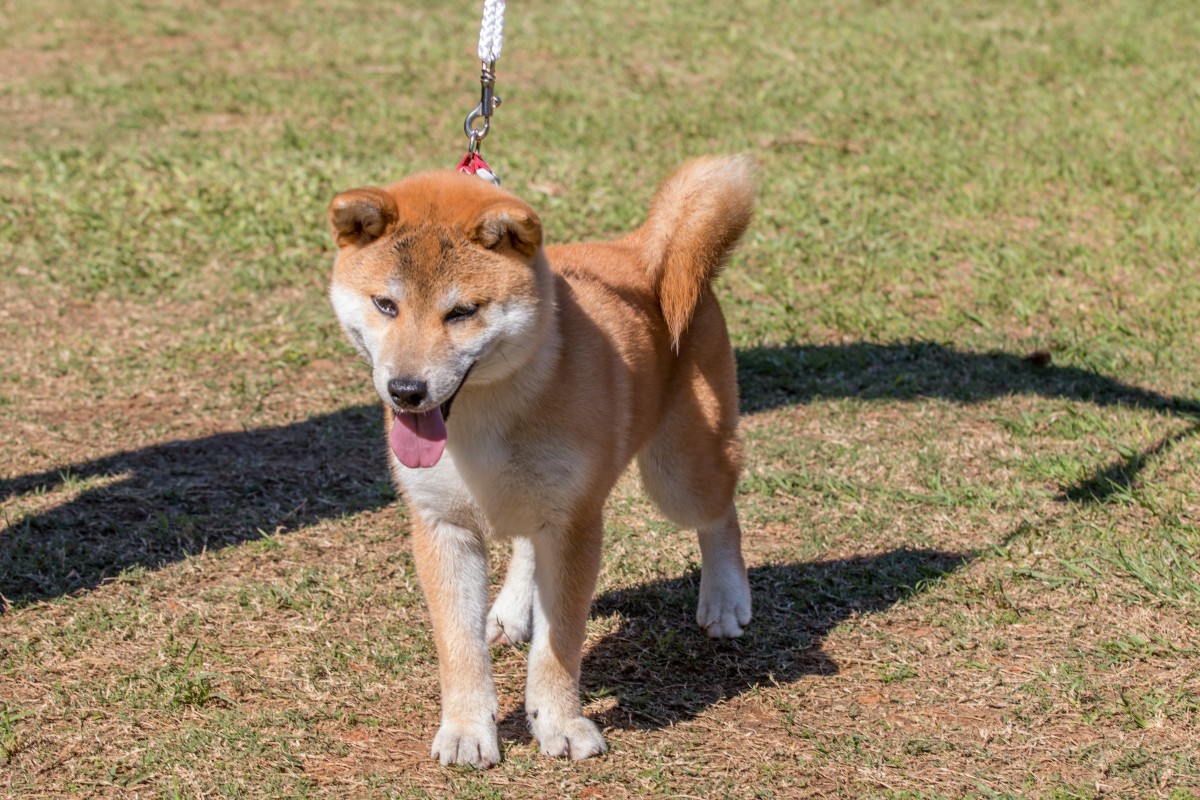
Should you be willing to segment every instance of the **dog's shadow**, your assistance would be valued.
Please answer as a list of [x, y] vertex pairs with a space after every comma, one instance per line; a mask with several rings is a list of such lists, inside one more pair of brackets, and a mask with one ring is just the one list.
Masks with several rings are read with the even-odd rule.
[[[885, 611], [969, 563], [973, 554], [902, 548], [879, 554], [825, 561], [758, 566], [749, 571], [755, 615], [740, 639], [720, 641], [707, 639], [694, 620], [700, 578], [697, 571], [679, 577], [602, 594], [593, 602], [593, 618], [616, 620], [616, 629], [587, 650], [582, 669], [583, 695], [601, 710], [590, 715], [602, 726], [630, 729], [658, 729], [692, 719], [721, 701], [739, 696], [756, 686], [788, 683], [807, 675], [834, 675], [839, 667], [821, 648], [828, 634], [848, 618]], [[523, 711], [517, 710], [500, 721], [503, 737], [528, 742]]]

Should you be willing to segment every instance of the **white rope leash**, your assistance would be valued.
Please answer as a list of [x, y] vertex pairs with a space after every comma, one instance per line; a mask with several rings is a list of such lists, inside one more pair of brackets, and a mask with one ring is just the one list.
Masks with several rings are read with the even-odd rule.
[[[494, 69], [502, 49], [505, 0], [484, 0], [483, 14], [477, 54], [481, 61], [481, 97], [479, 105], [469, 113], [464, 122], [464, 131], [469, 141], [467, 154], [457, 167], [458, 171], [474, 174], [489, 181], [498, 186], [500, 182], [479, 153], [483, 139], [489, 134], [491, 116], [501, 99], [494, 95], [495, 76]], [[482, 119], [482, 128], [475, 124]]]
[[505, 0], [484, 0], [481, 28], [478, 46], [478, 55], [481, 61], [487, 64], [491, 64], [498, 60], [502, 50], [505, 6]]

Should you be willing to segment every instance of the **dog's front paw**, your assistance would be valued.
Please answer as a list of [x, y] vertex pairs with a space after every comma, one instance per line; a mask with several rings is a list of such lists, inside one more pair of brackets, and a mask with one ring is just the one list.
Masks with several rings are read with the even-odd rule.
[[473, 766], [480, 769], [486, 769], [500, 762], [500, 755], [496, 725], [459, 726], [443, 722], [433, 741], [431, 752], [432, 758], [447, 766], [460, 764]]
[[543, 754], [554, 757], [567, 757], [573, 760], [580, 760], [607, 752], [607, 746], [604, 739], [596, 725], [585, 717], [579, 716], [556, 723], [546, 716], [540, 716], [534, 711], [529, 720], [532, 733], [539, 743]]
[[751, 602], [749, 586], [744, 574], [730, 570], [728, 574], [706, 581], [702, 572], [700, 594], [696, 618], [699, 625], [710, 639], [739, 638], [751, 617]]

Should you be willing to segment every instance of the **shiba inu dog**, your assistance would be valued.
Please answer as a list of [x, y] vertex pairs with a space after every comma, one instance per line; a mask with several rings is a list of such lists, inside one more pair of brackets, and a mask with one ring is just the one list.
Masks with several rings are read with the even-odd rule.
[[[489, 643], [530, 641], [525, 707], [532, 733], [545, 754], [581, 759], [607, 750], [597, 726], [582, 715], [579, 694], [581, 653], [601, 556], [602, 510], [610, 489], [635, 457], [645, 489], [664, 514], [681, 527], [697, 528], [702, 560], [697, 622], [711, 638], [739, 637], [752, 612], [733, 495], [739, 470], [735, 363], [721, 311], [710, 285], [750, 222], [754, 197], [749, 165], [743, 158], [708, 158], [689, 161], [659, 188], [643, 226], [616, 241], [543, 247], [541, 223], [533, 208], [507, 192], [473, 176], [448, 171], [419, 174], [385, 188], [356, 189], [335, 196], [328, 215], [338, 248], [331, 286], [331, 302], [350, 340], [372, 366], [374, 386], [385, 405], [393, 474], [411, 509], [414, 558], [433, 622], [440, 672], [442, 715], [431, 753], [444, 764], [494, 765], [500, 759]], [[512, 538], [513, 556], [503, 587], [488, 610], [487, 539]]]

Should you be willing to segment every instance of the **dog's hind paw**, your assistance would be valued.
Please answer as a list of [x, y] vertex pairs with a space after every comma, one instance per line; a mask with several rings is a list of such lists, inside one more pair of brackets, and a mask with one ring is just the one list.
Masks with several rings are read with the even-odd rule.
[[736, 638], [742, 635], [744, 626], [749, 623], [751, 616], [751, 602], [749, 586], [743, 574], [728, 576], [726, 580], [706, 583], [702, 574], [700, 597], [696, 618], [699, 625], [708, 637], [715, 639]]
[[565, 757], [575, 760], [580, 760], [607, 752], [607, 745], [597, 726], [583, 715], [566, 720], [560, 724], [555, 724], [546, 719], [530, 718], [530, 726], [535, 737], [539, 743], [543, 754], [553, 757]]
[[470, 730], [443, 723], [433, 741], [430, 755], [444, 766], [457, 765], [470, 765], [480, 769], [486, 769], [500, 762], [500, 754], [497, 734], [494, 726], [487, 730]]

